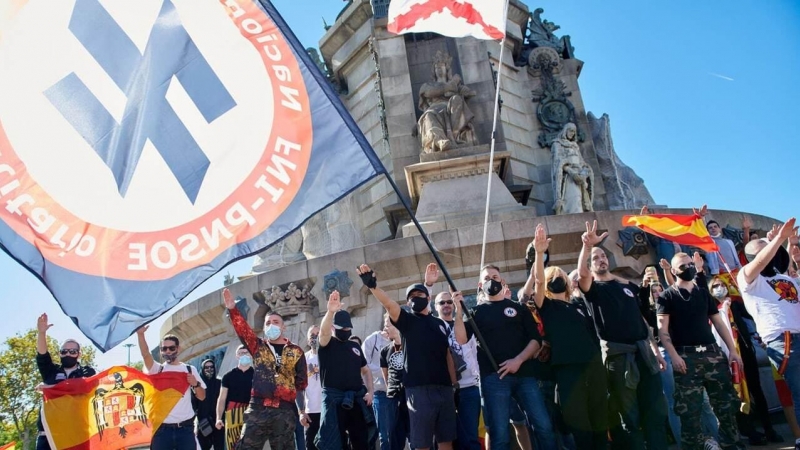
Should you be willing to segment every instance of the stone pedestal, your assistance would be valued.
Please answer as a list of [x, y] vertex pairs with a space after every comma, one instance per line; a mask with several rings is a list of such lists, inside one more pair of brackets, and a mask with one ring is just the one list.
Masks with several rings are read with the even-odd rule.
[[[484, 220], [490, 155], [485, 153], [435, 160], [432, 155], [441, 157], [450, 156], [448, 152], [423, 156], [423, 162], [405, 167], [409, 192], [413, 204], [416, 208], [416, 216], [427, 233], [445, 230], [470, 225], [482, 224]], [[531, 212], [516, 201], [504, 182], [509, 169], [510, 153], [505, 151], [495, 152], [494, 156], [490, 197], [490, 222], [526, 217], [530, 217]], [[417, 235], [418, 231], [412, 222], [402, 228], [404, 237]], [[473, 153], [464, 149], [458, 154], [468, 154]]]

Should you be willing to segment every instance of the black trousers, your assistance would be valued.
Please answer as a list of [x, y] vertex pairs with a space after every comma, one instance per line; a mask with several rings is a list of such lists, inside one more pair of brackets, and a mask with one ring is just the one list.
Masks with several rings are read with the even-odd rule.
[[305, 440], [306, 450], [318, 450], [314, 442], [320, 427], [321, 417], [321, 413], [309, 413], [308, 415], [311, 421], [310, 425], [305, 428]]
[[[766, 399], [760, 384], [760, 377], [757, 359], [754, 350], [743, 341], [742, 336], [739, 336], [739, 344], [740, 352], [743, 362], [743, 369], [747, 386], [754, 404], [754, 409], [755, 415], [759, 418], [763, 428], [766, 431], [772, 429], [769, 412]], [[753, 414], [746, 415], [741, 413], [737, 413], [737, 420], [740, 429], [744, 434], [749, 435], [755, 430], [752, 423]]]
[[613, 449], [628, 450], [668, 450], [667, 437], [665, 424], [667, 419], [667, 405], [660, 373], [651, 374], [641, 355], [637, 354], [635, 358], [640, 374], [640, 380], [635, 390], [627, 387], [625, 377], [626, 354], [608, 357], [605, 362], [609, 395], [609, 428], [611, 433]]
[[[347, 410], [341, 407], [341, 405], [337, 407], [338, 425], [341, 440], [343, 447], [355, 450], [368, 450], [368, 432], [362, 409], [356, 403], [352, 409]], [[348, 440], [350, 445], [347, 447]]]
[[[197, 439], [200, 446], [201, 450], [210, 450], [213, 445], [214, 450], [225, 450], [225, 432], [224, 428], [219, 430], [214, 427], [212, 433], [208, 436], [204, 436], [198, 431], [197, 435]], [[211, 422], [212, 424], [215, 422]]]
[[598, 354], [598, 359], [586, 364], [573, 364], [553, 366], [557, 385], [559, 401], [564, 421], [573, 435], [577, 448], [582, 450], [607, 449], [608, 408], [607, 385], [605, 370]]

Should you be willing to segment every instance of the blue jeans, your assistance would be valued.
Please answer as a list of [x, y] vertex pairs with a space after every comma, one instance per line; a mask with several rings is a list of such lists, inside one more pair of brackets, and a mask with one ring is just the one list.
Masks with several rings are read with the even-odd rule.
[[295, 442], [296, 450], [305, 450], [306, 446], [305, 443], [304, 426], [300, 423], [299, 416], [296, 422], [294, 434], [295, 436]]
[[[664, 393], [666, 397], [668, 405], [668, 416], [670, 427], [679, 449], [680, 448], [681, 438], [681, 423], [674, 410], [675, 402], [674, 395], [675, 391], [675, 387], [672, 362], [668, 352], [664, 349], [660, 348], [661, 353], [667, 363], [667, 367], [665, 371], [661, 373]], [[707, 393], [704, 392], [701, 422], [702, 431], [707, 437], [712, 437], [719, 443], [718, 420], [711, 407]]]
[[377, 424], [380, 444], [380, 450], [390, 450], [390, 438], [391, 426], [394, 421], [392, 405], [389, 402], [385, 391], [375, 391], [374, 393], [372, 405]]
[[511, 399], [515, 399], [525, 413], [529, 423], [533, 426], [538, 450], [557, 450], [555, 434], [537, 378], [531, 377], [520, 377], [512, 375], [508, 375], [501, 379], [498, 374], [493, 373], [481, 378], [481, 392], [484, 402], [484, 417], [487, 430], [491, 436], [492, 450], [509, 450], [510, 440], [508, 424]]
[[458, 448], [461, 450], [480, 450], [481, 446], [478, 440], [478, 430], [481, 405], [481, 396], [479, 386], [472, 386], [457, 390], [457, 405], [456, 403], [458, 426], [457, 430], [458, 442]]
[[[800, 424], [800, 334], [795, 333], [791, 335], [790, 350], [789, 358], [783, 376], [790, 391], [794, 407], [795, 416]], [[783, 362], [785, 346], [783, 338], [772, 341], [767, 344], [767, 353], [771, 361], [779, 368]]]
[[151, 441], [150, 450], [196, 450], [197, 446], [193, 429], [193, 426], [173, 427], [168, 427], [163, 425], [158, 428]]

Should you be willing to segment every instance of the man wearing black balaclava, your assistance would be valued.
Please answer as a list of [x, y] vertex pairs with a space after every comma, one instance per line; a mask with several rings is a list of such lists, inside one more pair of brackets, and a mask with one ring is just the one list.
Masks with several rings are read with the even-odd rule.
[[200, 376], [206, 386], [206, 394], [204, 400], [198, 400], [194, 394], [192, 397], [192, 402], [197, 418], [196, 436], [201, 450], [209, 450], [213, 445], [214, 450], [225, 450], [225, 429], [218, 429], [214, 426], [216, 421], [216, 406], [220, 391], [221, 386], [221, 382], [216, 376], [216, 368], [213, 359], [207, 359], [202, 362]]
[[[800, 297], [797, 293], [800, 289], [795, 281], [784, 274], [789, 268], [789, 254], [782, 244], [788, 240], [792, 255], [796, 255], [800, 250], [794, 217], [785, 223], [772, 235], [772, 239], [760, 239], [749, 242], [745, 248], [745, 252], [748, 262], [738, 274], [737, 280], [747, 311], [753, 316], [759, 333], [767, 346], [767, 354], [783, 376], [792, 395], [796, 417], [800, 422], [800, 358], [789, 358], [790, 354], [794, 355], [800, 352]], [[796, 435], [795, 449], [800, 449], [800, 436]]]
[[[80, 365], [81, 351], [79, 343], [72, 339], [68, 339], [61, 345], [60, 354], [60, 364], [54, 363], [47, 347], [47, 331], [52, 325], [48, 323], [47, 314], [43, 314], [38, 318], [37, 325], [38, 333], [36, 363], [43, 381], [43, 385], [48, 386], [54, 385], [64, 380], [72, 378], [82, 378], [94, 376], [96, 372], [94, 368]], [[36, 444], [36, 450], [49, 450], [50, 448], [40, 416], [37, 423], [39, 433]]]
[[[405, 374], [403, 381], [409, 411], [410, 433], [410, 446], [419, 450], [429, 449], [435, 440], [440, 450], [449, 450], [453, 448], [452, 442], [457, 438], [457, 422], [453, 386], [456, 380], [451, 377], [448, 362], [450, 347], [448, 339], [448, 325], [442, 320], [431, 315], [430, 294], [424, 284], [413, 284], [406, 289], [406, 301], [412, 312], [405, 311], [378, 286], [376, 275], [365, 263], [357, 269], [364, 284], [386, 309], [391, 322], [401, 333]], [[462, 345], [467, 343], [467, 334], [458, 311], [454, 326], [455, 339]], [[453, 292], [453, 300], [460, 301], [461, 293]]]

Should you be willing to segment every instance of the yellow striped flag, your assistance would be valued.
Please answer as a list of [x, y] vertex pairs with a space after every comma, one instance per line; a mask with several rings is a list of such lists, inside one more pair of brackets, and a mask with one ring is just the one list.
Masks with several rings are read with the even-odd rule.
[[13, 450], [15, 447], [16, 443], [14, 440], [13, 442], [0, 446], [0, 450]]
[[706, 251], [717, 252], [718, 246], [708, 232], [701, 216], [696, 214], [690, 215], [660, 214], [650, 214], [648, 215], [628, 215], [623, 217], [621, 225], [636, 227], [648, 233], [679, 244], [696, 247]]
[[189, 386], [184, 372], [164, 372], [152, 375], [147, 375], [135, 369], [117, 365], [90, 378], [69, 379], [44, 390], [44, 398], [42, 420], [47, 433], [51, 448], [62, 450], [116, 450], [149, 444], [153, 434], [187, 390]]

